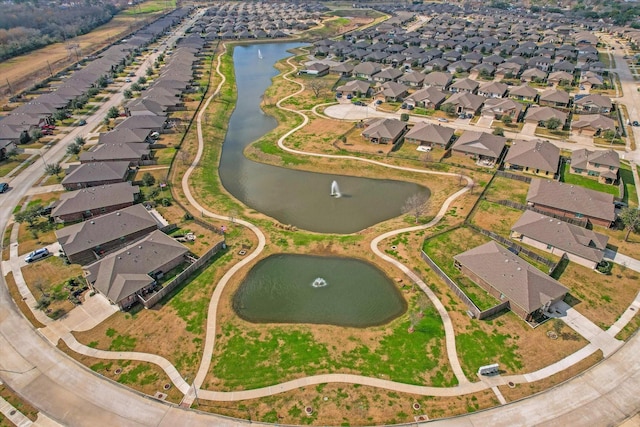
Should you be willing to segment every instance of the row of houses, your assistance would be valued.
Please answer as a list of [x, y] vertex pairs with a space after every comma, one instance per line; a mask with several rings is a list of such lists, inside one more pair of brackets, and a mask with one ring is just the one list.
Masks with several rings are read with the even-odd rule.
[[112, 130], [100, 135], [98, 142], [90, 151], [84, 152], [79, 156], [80, 164], [70, 166], [61, 184], [68, 190], [119, 183], [128, 181], [133, 168], [154, 163], [153, 142], [168, 126], [167, 114], [183, 106], [182, 95], [189, 90], [194, 76], [194, 69], [199, 61], [198, 53], [204, 45], [205, 41], [200, 35], [193, 34], [180, 40], [172, 54], [168, 58], [159, 76], [146, 90], [142, 91], [140, 97], [128, 102], [124, 109], [127, 117]]
[[228, 2], [223, 2], [209, 7], [203, 19], [192, 29], [205, 35], [207, 40], [223, 39], [227, 40], [242, 39], [258, 39], [287, 37], [290, 33], [303, 31], [319, 24], [322, 19], [322, 12], [326, 10], [326, 7], [316, 2], [293, 3], [287, 2], [252, 2], [248, 3]]
[[[397, 144], [404, 138], [405, 142], [422, 146], [429, 149], [437, 147], [450, 150], [452, 156], [471, 157], [483, 166], [493, 166], [503, 158], [506, 170], [522, 171], [529, 174], [553, 179], [558, 175], [561, 162], [560, 149], [549, 141], [543, 140], [514, 140], [508, 148], [506, 138], [481, 131], [465, 131], [455, 140], [453, 128], [421, 121], [409, 128], [408, 124], [395, 118], [372, 119], [364, 124], [365, 128], [360, 134], [372, 143], [381, 144]], [[581, 149], [573, 151], [570, 160], [570, 173], [592, 177], [606, 184], [613, 184], [618, 181], [620, 164], [619, 154], [613, 150], [594, 150]]]
[[126, 60], [134, 56], [137, 51], [155, 40], [179, 22], [190, 13], [191, 8], [180, 8], [140, 29], [124, 42], [110, 46], [82, 68], [74, 72], [60, 83], [52, 87], [50, 92], [39, 95], [16, 108], [0, 120], [0, 158], [4, 157], [7, 151], [14, 149], [19, 143], [28, 142], [30, 133], [35, 129], [42, 129], [54, 123], [53, 116], [57, 111], [63, 111], [67, 109], [72, 101], [88, 93], [90, 89], [98, 87], [99, 80], [108, 78], [119, 65], [124, 64]]
[[[64, 254], [70, 262], [82, 265], [85, 278], [91, 289], [105, 296], [113, 304], [124, 310], [137, 303], [148, 304], [149, 296], [160, 289], [164, 277], [173, 277], [175, 272], [183, 270], [196, 261], [196, 257], [182, 244], [163, 232], [168, 224], [161, 215], [140, 203], [140, 188], [130, 182], [131, 169], [154, 159], [151, 147], [158, 135], [166, 128], [168, 114], [181, 106], [183, 93], [189, 91], [194, 77], [194, 69], [199, 60], [198, 54], [206, 41], [198, 34], [193, 34], [181, 39], [161, 70], [159, 77], [136, 99], [129, 101], [125, 107], [127, 116], [113, 130], [101, 134], [95, 147], [80, 155], [80, 163], [69, 168], [61, 184], [68, 190], [52, 205], [51, 216], [54, 221], [66, 225], [54, 232]], [[221, 237], [212, 245], [216, 246], [225, 239]]]

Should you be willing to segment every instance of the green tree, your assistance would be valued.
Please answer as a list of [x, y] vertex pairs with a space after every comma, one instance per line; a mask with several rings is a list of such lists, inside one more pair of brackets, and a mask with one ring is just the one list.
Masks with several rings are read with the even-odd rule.
[[118, 117], [119, 113], [117, 107], [113, 106], [108, 110], [107, 115], [107, 117], [111, 119], [114, 118]]
[[492, 134], [498, 136], [504, 136], [504, 129], [501, 127], [497, 127], [493, 130]]
[[75, 143], [73, 143], [68, 146], [67, 145], [66, 153], [70, 155], [75, 155], [79, 154], [81, 150], [81, 146]]
[[449, 115], [450, 116], [454, 116], [456, 111], [456, 106], [450, 103], [446, 103], [440, 107], [441, 111], [443, 111]]
[[130, 86], [131, 90], [136, 91], [138, 92], [142, 90], [142, 86], [138, 83], [134, 83]]
[[83, 146], [86, 144], [86, 140], [84, 136], [80, 135], [79, 135], [74, 138], [74, 143], [82, 147]]
[[143, 77], [138, 78], [137, 83], [141, 84], [139, 85], [144, 85], [147, 81], [146, 77], [142, 76]]
[[125, 99], [131, 99], [133, 96], [133, 94], [131, 90], [129, 89], [125, 89], [123, 92], [123, 97], [124, 95]]
[[401, 120], [402, 121], [407, 122], [409, 119], [409, 114], [407, 113], [402, 113], [400, 118]]
[[42, 129], [37, 128], [30, 131], [30, 136], [31, 140], [36, 141], [42, 138], [43, 134], [41, 130]]
[[147, 67], [146, 71], [146, 75], [149, 76], [151, 76], [153, 73], [153, 69], [151, 67]]
[[628, 241], [629, 236], [632, 231], [636, 233], [640, 232], [640, 210], [635, 208], [627, 207], [620, 212], [619, 217], [626, 230], [625, 241]]
[[53, 113], [52, 118], [56, 121], [61, 121], [65, 119], [66, 119], [68, 114], [66, 110], [57, 110]]
[[62, 171], [62, 166], [58, 163], [50, 163], [45, 166], [45, 173], [48, 175], [53, 175], [58, 176]]
[[551, 130], [555, 130], [556, 129], [561, 125], [561, 121], [557, 118], [555, 117], [553, 117], [546, 121], [546, 125], [547, 129]]
[[22, 223], [26, 222], [32, 228], [38, 221], [40, 217], [39, 211], [42, 209], [42, 205], [36, 204], [27, 207], [14, 215], [15, 222]]
[[149, 172], [145, 172], [142, 177], [142, 181], [143, 185], [149, 187], [155, 184], [155, 180], [154, 176], [150, 173]]
[[507, 114], [506, 114], [501, 117], [502, 124], [508, 125], [512, 123], [512, 117]]

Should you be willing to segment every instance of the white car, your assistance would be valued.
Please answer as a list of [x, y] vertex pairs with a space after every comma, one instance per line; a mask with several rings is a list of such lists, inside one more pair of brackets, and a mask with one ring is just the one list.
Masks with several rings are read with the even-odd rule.
[[442, 122], [447, 122], [449, 121], [445, 118], [438, 118], [437, 121]]

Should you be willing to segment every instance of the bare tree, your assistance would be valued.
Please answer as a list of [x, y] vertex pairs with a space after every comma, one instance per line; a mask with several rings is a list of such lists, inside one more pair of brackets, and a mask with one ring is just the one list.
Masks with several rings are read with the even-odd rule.
[[416, 225], [419, 221], [419, 218], [429, 209], [430, 199], [428, 195], [423, 193], [419, 193], [411, 196], [407, 199], [402, 209], [402, 213], [406, 214], [410, 214], [414, 216]]
[[188, 164], [189, 158], [189, 153], [184, 149], [180, 149], [177, 154], [178, 158], [181, 162], [181, 164], [186, 165]]
[[409, 333], [413, 333], [415, 331], [415, 327], [419, 324], [421, 316], [416, 312], [411, 312], [409, 315], [410, 327], [409, 325], [408, 331]]
[[314, 95], [315, 98], [319, 98], [322, 93], [327, 89], [327, 83], [321, 80], [312, 80], [308, 85], [308, 86], [312, 91]]

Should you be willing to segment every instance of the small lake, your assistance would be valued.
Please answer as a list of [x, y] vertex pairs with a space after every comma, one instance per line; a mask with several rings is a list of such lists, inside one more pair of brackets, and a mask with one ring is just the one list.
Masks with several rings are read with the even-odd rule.
[[[245, 158], [243, 151], [249, 144], [275, 128], [277, 124], [275, 119], [264, 114], [260, 108], [261, 96], [271, 84], [271, 79], [279, 72], [272, 66], [279, 60], [291, 55], [288, 50], [302, 45], [298, 43], [271, 43], [235, 47], [233, 56], [238, 96], [236, 107], [231, 117], [220, 160], [219, 173], [222, 184], [232, 195], [248, 206], [275, 219], [284, 224], [290, 224], [302, 229], [315, 232], [347, 234], [356, 232], [399, 215], [407, 199], [417, 193], [429, 194], [428, 188], [416, 184], [390, 180], [382, 180], [298, 171], [254, 162]], [[331, 184], [336, 180], [343, 197], [335, 198], [330, 196]], [[262, 56], [259, 60], [258, 49]]]
[[325, 324], [354, 327], [365, 327], [384, 324], [404, 313], [406, 309], [406, 302], [392, 281], [380, 270], [373, 265], [363, 261], [348, 258], [285, 254], [279, 254], [263, 259], [254, 266], [233, 296], [233, 309], [240, 317], [248, 321], [258, 323], [300, 323]]

